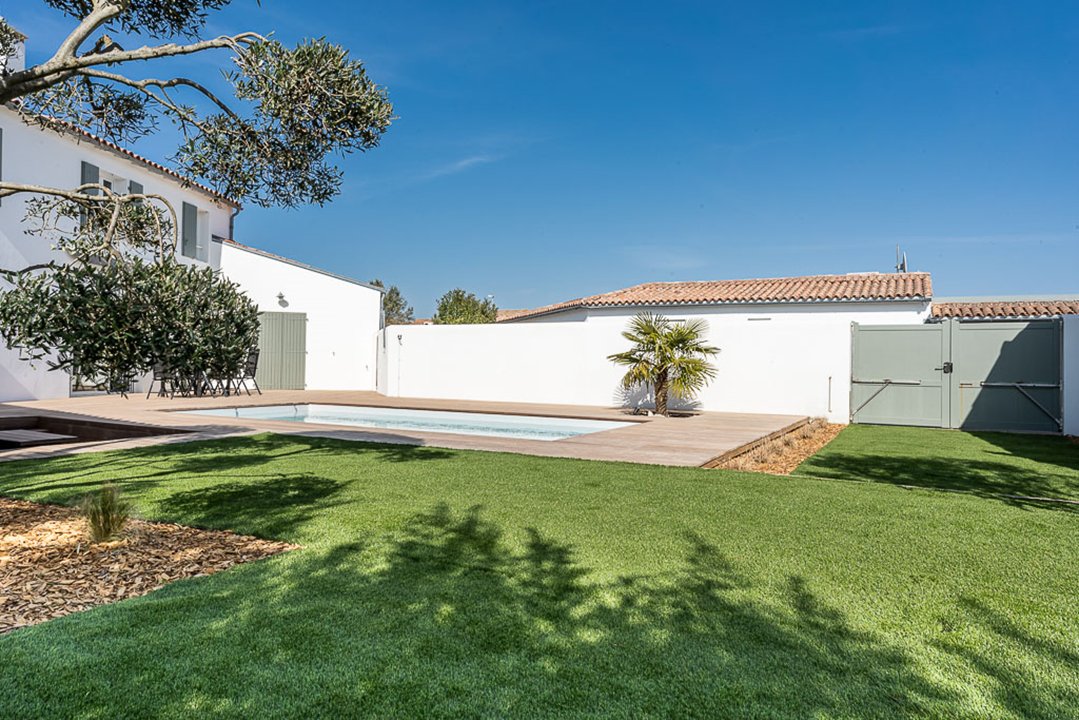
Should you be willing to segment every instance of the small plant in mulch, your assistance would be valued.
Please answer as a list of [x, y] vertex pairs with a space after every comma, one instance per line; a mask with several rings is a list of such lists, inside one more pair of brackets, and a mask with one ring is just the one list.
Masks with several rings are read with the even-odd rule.
[[91, 539], [95, 543], [107, 542], [118, 538], [130, 518], [130, 504], [121, 497], [119, 489], [115, 485], [106, 484], [97, 492], [88, 494], [81, 503], [80, 510], [88, 525]]
[[[9, 631], [107, 603], [144, 595], [173, 580], [207, 575], [296, 548], [293, 544], [167, 523], [151, 522], [131, 518], [126, 523], [122, 542], [87, 542], [87, 520], [81, 509], [0, 498], [0, 636]], [[114, 509], [123, 501], [114, 495], [104, 503]], [[115, 521], [120, 514], [114, 511], [106, 514]], [[95, 500], [101, 501], [101, 493], [94, 493]]]

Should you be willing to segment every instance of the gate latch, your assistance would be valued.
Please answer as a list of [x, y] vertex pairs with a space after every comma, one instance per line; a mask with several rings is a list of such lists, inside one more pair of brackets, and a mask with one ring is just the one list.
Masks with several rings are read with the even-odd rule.
[[942, 370], [944, 374], [949, 374], [953, 372], [953, 362], [947, 361], [943, 363]]

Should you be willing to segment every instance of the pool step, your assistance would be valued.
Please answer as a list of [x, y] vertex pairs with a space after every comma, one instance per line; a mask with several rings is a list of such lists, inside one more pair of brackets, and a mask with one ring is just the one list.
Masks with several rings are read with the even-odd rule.
[[10, 430], [0, 430], [0, 448], [17, 448], [73, 442], [79, 440], [76, 436], [31, 429], [14, 429]]

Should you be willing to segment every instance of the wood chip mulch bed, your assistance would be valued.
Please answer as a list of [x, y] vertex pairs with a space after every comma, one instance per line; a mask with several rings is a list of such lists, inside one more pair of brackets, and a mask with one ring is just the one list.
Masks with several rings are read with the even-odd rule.
[[816, 421], [806, 430], [798, 429], [782, 437], [772, 440], [749, 452], [730, 459], [721, 466], [726, 469], [746, 470], [781, 475], [788, 475], [807, 459], [819, 451], [834, 439], [845, 426]]
[[89, 541], [86, 524], [76, 509], [0, 498], [0, 634], [95, 606], [145, 594], [165, 584], [178, 579], [207, 575], [244, 563], [294, 549], [294, 545], [220, 531], [203, 530], [180, 525], [133, 520], [128, 522], [120, 539], [95, 545]]

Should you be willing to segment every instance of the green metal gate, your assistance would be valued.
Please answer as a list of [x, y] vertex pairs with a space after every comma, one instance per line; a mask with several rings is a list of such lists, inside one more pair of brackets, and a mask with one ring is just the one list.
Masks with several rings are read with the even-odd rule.
[[306, 330], [307, 320], [306, 313], [264, 312], [259, 314], [260, 322], [259, 348], [260, 354], [256, 380], [262, 389], [270, 389], [305, 390], [306, 365]]
[[851, 421], [857, 423], [928, 426], [933, 427], [1061, 433], [1061, 324], [1059, 320], [1011, 322], [964, 322], [948, 320], [925, 325], [853, 325], [852, 354]]

